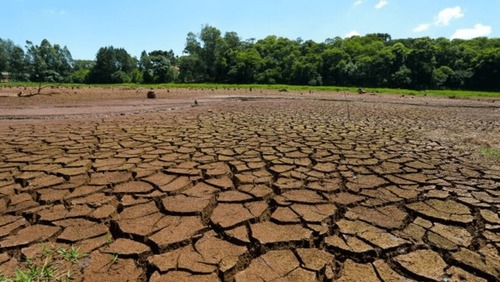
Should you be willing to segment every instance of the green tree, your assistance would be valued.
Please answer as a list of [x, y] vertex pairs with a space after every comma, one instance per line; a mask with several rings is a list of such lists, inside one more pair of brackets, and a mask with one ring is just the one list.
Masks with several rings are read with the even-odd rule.
[[301, 55], [300, 44], [300, 40], [293, 41], [286, 38], [273, 36], [269, 36], [264, 39], [256, 42], [255, 47], [262, 59], [262, 69], [257, 77], [257, 81], [260, 83], [270, 83], [268, 84], [281, 83], [288, 84], [292, 82], [293, 64]]
[[137, 62], [135, 58], [131, 57], [125, 49], [121, 48], [115, 48], [111, 46], [109, 47], [103, 47], [98, 50], [96, 57], [95, 64], [90, 71], [88, 77], [88, 81], [91, 83], [125, 83], [132, 82], [132, 75], [137, 67]]
[[436, 65], [435, 54], [432, 44], [431, 38], [424, 38], [415, 39], [414, 45], [408, 55], [407, 62], [407, 66], [411, 71], [411, 84], [413, 88], [418, 89], [424, 89], [428, 88], [432, 86], [432, 74]]
[[224, 55], [228, 48], [226, 41], [222, 38], [220, 30], [209, 25], [204, 25], [198, 37], [192, 32], [188, 33], [185, 50], [184, 51], [189, 58], [185, 58], [179, 61], [179, 63], [181, 74], [180, 78], [183, 80], [193, 80], [193, 82], [201, 82], [205, 81], [214, 82], [222, 82], [227, 76], [227, 63], [226, 58]]
[[410, 49], [405, 46], [403, 42], [396, 42], [388, 48], [392, 54], [393, 62], [391, 69], [391, 73], [388, 77], [389, 81], [388, 87], [407, 88], [411, 87], [412, 79], [411, 80], [412, 73], [410, 69], [406, 65], [408, 56]]
[[323, 84], [323, 79], [320, 72], [323, 64], [321, 54], [325, 48], [325, 44], [319, 44], [311, 40], [309, 40], [304, 42], [299, 46], [300, 54], [299, 58], [293, 62], [291, 68], [292, 72], [291, 74], [290, 83], [294, 84], [305, 85], [309, 85], [314, 86]]
[[248, 48], [244, 49], [235, 51], [234, 63], [230, 67], [228, 75], [229, 82], [234, 83], [243, 83], [250, 84], [255, 83], [258, 73], [262, 63], [262, 59], [256, 49], [252, 48]]
[[201, 59], [196, 55], [189, 55], [185, 56], [180, 56], [178, 64], [180, 70], [179, 77], [179, 81], [187, 83], [192, 83], [201, 82], [205, 81], [206, 75], [203, 71], [204, 65]]
[[152, 65], [151, 60], [147, 52], [144, 49], [141, 54], [138, 64], [139, 69], [142, 73], [142, 82], [145, 83], [153, 83], [154, 81], [154, 76], [153, 71], [151, 67]]
[[234, 50], [236, 50], [240, 48], [242, 44], [240, 38], [236, 32], [226, 32], [224, 36], [224, 40], [226, 43], [228, 48]]
[[213, 82], [220, 82], [223, 80], [227, 70], [227, 63], [225, 59], [224, 54], [228, 47], [221, 35], [221, 32], [217, 28], [207, 25], [202, 28], [199, 38], [203, 44], [200, 56], [206, 68], [206, 72], [208, 81]]
[[4, 40], [0, 38], [0, 71], [10, 73], [10, 79], [16, 81], [25, 81], [29, 79], [27, 72], [27, 63], [24, 51], [21, 47], [17, 46], [12, 40]]
[[12, 51], [10, 55], [9, 67], [8, 71], [10, 72], [10, 78], [16, 81], [26, 81], [29, 79], [29, 75], [27, 72], [27, 63], [25, 54], [24, 50], [20, 47], [19, 46], [15, 46]]
[[500, 83], [497, 81], [500, 76], [500, 48], [496, 48], [490, 48], [483, 50], [473, 62], [474, 64], [474, 73], [471, 79], [470, 85], [475, 89], [481, 90], [496, 91], [500, 91]]
[[30, 80], [38, 82], [60, 82], [69, 81], [73, 65], [73, 60], [71, 54], [67, 48], [68, 47], [62, 47], [58, 44], [52, 45], [48, 40], [44, 39], [39, 46], [34, 44], [30, 41], [26, 41], [26, 54], [28, 65], [28, 69], [30, 76]]
[[176, 73], [175, 64], [177, 60], [172, 50], [168, 51], [155, 50], [149, 53], [149, 54], [144, 51], [141, 54], [139, 62], [139, 68], [142, 73], [143, 82], [148, 83], [164, 83], [173, 82], [176, 77]]
[[184, 51], [186, 55], [179, 58], [179, 63], [178, 63], [180, 70], [179, 80], [183, 82], [202, 82], [206, 81], [207, 77], [207, 68], [206, 63], [202, 55], [203, 51], [201, 44], [198, 40], [197, 36], [193, 32], [189, 32], [186, 39], [186, 45]]
[[412, 82], [412, 71], [405, 65], [401, 65], [398, 70], [393, 73], [390, 78], [391, 80], [391, 87], [400, 88], [411, 88]]
[[0, 38], [0, 71], [6, 71], [10, 69], [9, 63], [10, 59], [10, 55], [12, 47], [14, 44], [12, 41], [8, 40], [4, 40]]
[[257, 83], [272, 84], [278, 83], [282, 81], [282, 69], [279, 63], [282, 61], [283, 55], [278, 49], [278, 37], [274, 36], [268, 36], [265, 38], [256, 42], [255, 45], [256, 50], [258, 51], [262, 60], [261, 70], [259, 72], [257, 76]]
[[350, 59], [349, 55], [342, 49], [327, 43], [327, 47], [321, 54], [322, 65], [321, 66], [320, 74], [322, 77], [324, 85], [343, 85], [345, 81], [345, 78], [342, 74], [342, 66], [340, 65], [341, 61], [349, 61]]
[[85, 83], [87, 80], [89, 74], [94, 64], [94, 61], [90, 60], [75, 60], [74, 62], [73, 71], [71, 75], [71, 82], [76, 83]]
[[449, 79], [454, 76], [454, 71], [449, 67], [445, 66], [441, 66], [441, 67], [434, 69], [432, 75], [433, 88], [441, 89], [445, 89], [449, 84]]

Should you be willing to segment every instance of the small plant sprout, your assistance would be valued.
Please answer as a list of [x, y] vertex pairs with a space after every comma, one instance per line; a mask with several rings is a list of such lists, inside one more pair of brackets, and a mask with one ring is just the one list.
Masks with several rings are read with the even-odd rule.
[[108, 233], [106, 236], [106, 243], [108, 244], [113, 242], [113, 236], [112, 238], [111, 234]]
[[52, 255], [54, 251], [55, 250], [42, 244], [40, 244], [40, 248], [42, 252], [42, 256], [44, 256], [44, 257]]
[[71, 262], [72, 265], [78, 262], [79, 259], [88, 255], [80, 252], [79, 248], [73, 247], [73, 246], [68, 249], [61, 247], [56, 249], [44, 245], [40, 245], [41, 253], [35, 257], [26, 259], [24, 263], [18, 267], [11, 276], [0, 273], [0, 281], [5, 282], [45, 281], [68, 281], [73, 279], [73, 275], [66, 262]]
[[71, 280], [72, 279], [72, 275], [71, 270], [69, 270], [65, 273], [67, 274], [65, 275], [67, 280]]
[[55, 266], [51, 255], [45, 257], [41, 266], [34, 263], [30, 260], [27, 261], [24, 268], [17, 268], [14, 274], [14, 278], [7, 277], [4, 281], [40, 281], [61, 280], [56, 276], [57, 269]]
[[73, 246], [71, 246], [68, 250], [64, 248], [60, 248], [56, 251], [60, 254], [61, 254], [66, 261], [69, 261], [74, 264], [78, 262], [78, 260], [86, 255], [79, 252], [80, 248], [76, 248]]
[[118, 254], [116, 253], [112, 255], [112, 259], [111, 263], [114, 264], [118, 261]]

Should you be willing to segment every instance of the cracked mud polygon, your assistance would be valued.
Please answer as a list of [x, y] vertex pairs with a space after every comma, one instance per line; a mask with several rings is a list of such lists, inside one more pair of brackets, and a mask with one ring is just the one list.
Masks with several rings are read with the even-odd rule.
[[467, 100], [442, 98], [338, 93], [311, 93], [224, 89], [188, 90], [158, 90], [157, 100], [146, 100], [145, 91], [114, 89], [115, 99], [103, 99], [104, 94], [69, 90], [58, 95], [26, 98], [0, 96], [0, 272], [10, 276], [25, 258], [36, 255], [40, 245], [75, 246], [87, 255], [73, 269], [75, 279], [87, 281], [440, 281], [497, 281], [500, 276], [500, 168], [498, 158], [482, 155], [477, 148], [485, 147], [500, 149], [500, 102], [491, 99]]

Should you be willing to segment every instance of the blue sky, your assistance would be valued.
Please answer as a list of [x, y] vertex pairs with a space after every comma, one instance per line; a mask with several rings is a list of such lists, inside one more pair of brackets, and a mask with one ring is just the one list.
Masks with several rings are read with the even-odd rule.
[[173, 50], [178, 55], [182, 54], [188, 32], [198, 33], [206, 23], [224, 32], [235, 31], [244, 40], [251, 38], [261, 39], [270, 34], [295, 39], [300, 37], [305, 40], [311, 39], [318, 42], [338, 36], [363, 35], [370, 33], [388, 33], [394, 38], [423, 37], [470, 38], [479, 36], [500, 37], [500, 0], [244, 0], [175, 0], [15, 0], [0, 0], [0, 38], [13, 40], [16, 44], [24, 46], [26, 39], [38, 44], [46, 37], [51, 43], [69, 47], [74, 59], [94, 59], [99, 47], [110, 46], [125, 48], [131, 55], [138, 57], [142, 50]]

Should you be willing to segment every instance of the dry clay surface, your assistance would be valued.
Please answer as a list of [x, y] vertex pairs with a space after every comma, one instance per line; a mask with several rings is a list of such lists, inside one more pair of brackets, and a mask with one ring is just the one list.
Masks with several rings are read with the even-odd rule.
[[[74, 246], [87, 255], [72, 266], [74, 279], [88, 281], [457, 281], [497, 281], [500, 276], [500, 167], [497, 159], [478, 154], [477, 147], [498, 148], [500, 137], [500, 106], [498, 102], [336, 93], [284, 93], [250, 90], [161, 90], [156, 100], [146, 100], [144, 90], [116, 90], [112, 93], [86, 93], [66, 89], [67, 93], [26, 97], [0, 97], [0, 272], [10, 276], [26, 259], [40, 255], [40, 245], [69, 247]], [[199, 106], [192, 107], [195, 98]]]

